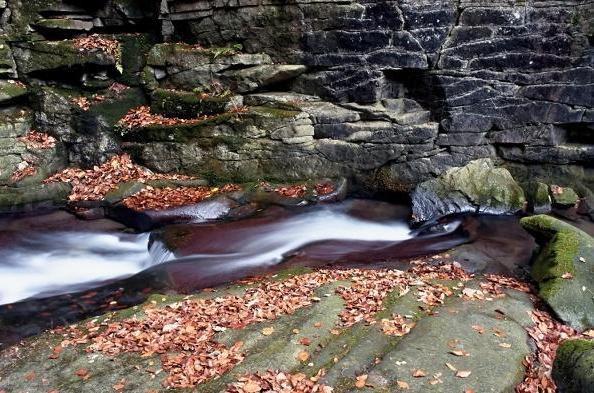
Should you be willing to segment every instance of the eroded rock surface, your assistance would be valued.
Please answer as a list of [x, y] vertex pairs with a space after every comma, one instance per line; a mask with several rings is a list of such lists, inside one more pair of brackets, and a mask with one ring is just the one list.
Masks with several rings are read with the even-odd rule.
[[[520, 5], [487, 2], [379, 1], [296, 1], [289, 4], [273, 1], [221, 3], [214, 1], [170, 0], [135, 1], [103, 0], [89, 4], [56, 0], [45, 2], [0, 2], [0, 107], [11, 112], [19, 105], [33, 112], [31, 127], [55, 136], [68, 159], [63, 165], [93, 166], [124, 150], [152, 170], [193, 174], [217, 181], [288, 180], [345, 176], [363, 190], [408, 192], [420, 183], [476, 159], [489, 158], [507, 167], [519, 181], [535, 180], [575, 189], [579, 197], [589, 197], [593, 182], [592, 159], [593, 88], [591, 6], [586, 0], [540, 1]], [[125, 139], [117, 122], [130, 110], [149, 103], [153, 111], [169, 119], [214, 116], [207, 122], [161, 126], [157, 133], [150, 125], [127, 130]], [[14, 173], [13, 158], [1, 154], [2, 172]], [[8, 80], [25, 82], [21, 88]], [[132, 87], [124, 92], [122, 84]]]

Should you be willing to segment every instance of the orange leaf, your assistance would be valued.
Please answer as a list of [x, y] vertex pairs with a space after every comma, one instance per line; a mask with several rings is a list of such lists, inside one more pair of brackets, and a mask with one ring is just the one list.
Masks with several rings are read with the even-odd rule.
[[360, 389], [364, 387], [365, 387], [368, 376], [367, 374], [364, 374], [357, 377], [356, 378], [355, 386]]

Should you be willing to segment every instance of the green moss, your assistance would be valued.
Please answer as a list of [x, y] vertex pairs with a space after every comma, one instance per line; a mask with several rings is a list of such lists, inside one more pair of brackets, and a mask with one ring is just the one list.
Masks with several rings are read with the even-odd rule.
[[80, 116], [100, 116], [106, 121], [108, 125], [112, 127], [116, 125], [123, 116], [131, 109], [146, 104], [146, 98], [142, 90], [138, 88], [126, 89], [122, 94], [115, 98], [110, 98], [97, 104], [93, 104], [89, 110], [80, 112]]
[[535, 280], [539, 281], [543, 281], [561, 277], [565, 273], [575, 274], [574, 260], [579, 251], [579, 240], [578, 236], [571, 232], [558, 232], [551, 240], [542, 251], [537, 259], [534, 263], [532, 273]]
[[183, 91], [163, 89], [156, 89], [152, 94], [152, 99], [151, 110], [155, 113], [161, 114], [168, 117], [179, 118], [192, 119], [202, 115], [210, 115], [223, 113], [226, 106], [229, 102], [230, 97], [226, 96], [209, 96], [203, 97], [196, 93]]
[[149, 52], [156, 41], [155, 38], [148, 34], [127, 34], [115, 36], [120, 43], [121, 49], [121, 56], [122, 74], [120, 79], [122, 83], [133, 86], [140, 85], [142, 75], [146, 62], [146, 57]]
[[594, 381], [594, 341], [582, 339], [566, 340], [558, 347], [556, 357], [554, 362], [552, 375], [560, 391], [567, 393], [581, 393], [590, 392]]
[[301, 112], [294, 110], [289, 110], [270, 107], [260, 106], [256, 106], [254, 107], [250, 107], [250, 111], [255, 114], [264, 116], [269, 117], [283, 119], [292, 118], [298, 115]]

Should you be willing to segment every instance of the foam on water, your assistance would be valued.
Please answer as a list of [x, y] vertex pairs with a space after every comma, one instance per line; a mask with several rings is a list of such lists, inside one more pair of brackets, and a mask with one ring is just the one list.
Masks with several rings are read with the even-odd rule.
[[0, 250], [0, 304], [12, 303], [42, 293], [65, 293], [77, 290], [79, 284], [105, 281], [114, 278], [132, 275], [155, 263], [148, 250], [148, 234], [135, 235], [90, 233], [58, 232], [49, 234], [33, 234], [11, 249]]
[[[0, 250], [0, 304], [11, 303], [31, 297], [43, 297], [91, 288], [100, 285], [108, 280], [130, 276], [157, 264], [172, 260], [174, 255], [157, 242], [149, 245], [149, 234], [132, 235], [123, 234], [55, 232], [47, 234], [29, 233], [27, 238], [9, 249]], [[399, 242], [412, 237], [409, 228], [404, 221], [380, 222], [368, 221], [351, 216], [338, 205], [283, 218], [277, 221], [250, 228], [238, 238], [225, 239], [224, 223], [221, 223], [221, 242], [224, 253], [201, 254], [182, 258], [204, 263], [206, 269], [202, 272], [207, 276], [241, 268], [273, 265], [282, 261], [287, 254], [311, 243], [326, 240], [343, 240]]]

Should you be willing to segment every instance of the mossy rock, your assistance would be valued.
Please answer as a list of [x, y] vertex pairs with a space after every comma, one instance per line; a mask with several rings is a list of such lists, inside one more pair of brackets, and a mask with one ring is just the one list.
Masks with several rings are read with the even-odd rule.
[[422, 183], [414, 190], [412, 197], [414, 221], [422, 222], [437, 218], [448, 214], [469, 212], [493, 214], [513, 214], [523, 209], [526, 201], [523, 191], [506, 168], [496, 168], [490, 159], [480, 159], [471, 162], [463, 167], [451, 168], [439, 177]]
[[556, 357], [553, 366], [552, 375], [560, 393], [591, 393], [594, 385], [594, 341], [581, 339], [564, 341], [558, 348]]
[[119, 41], [121, 49], [121, 58], [122, 74], [119, 79], [122, 83], [133, 86], [138, 86], [141, 82], [142, 73], [146, 63], [146, 58], [148, 53], [151, 49], [155, 42], [155, 38], [148, 34], [122, 34], [115, 37]]
[[65, 206], [71, 190], [70, 184], [62, 183], [52, 183], [50, 184], [40, 184], [27, 187], [20, 187], [16, 188], [10, 187], [0, 187], [0, 213], [18, 212], [44, 208], [55, 208]]
[[106, 67], [113, 67], [116, 63], [116, 59], [111, 55], [101, 50], [86, 51], [82, 51], [74, 45], [74, 41], [70, 40], [62, 41], [41, 41], [22, 43], [15, 45], [14, 49], [15, 57], [19, 71], [24, 74], [49, 71], [75, 67], [84, 67], [90, 65]]
[[[86, 111], [78, 110], [78, 115], [83, 123], [93, 123], [92, 118], [104, 123], [109, 127], [113, 127], [133, 108], [146, 104], [147, 100], [143, 92], [140, 88], [131, 88], [124, 91], [119, 96], [112, 96], [99, 103], [95, 103]], [[85, 129], [84, 125], [78, 128]]]
[[594, 238], [569, 224], [555, 218], [543, 215], [522, 218], [521, 224], [527, 231], [534, 235], [543, 247], [532, 265], [532, 276], [538, 282], [539, 294], [563, 321], [580, 330], [594, 326]]
[[4, 105], [12, 103], [23, 100], [27, 96], [28, 92], [27, 87], [15, 81], [7, 80], [2, 80], [0, 83], [0, 105]]
[[571, 188], [565, 187], [551, 186], [551, 190], [552, 200], [553, 204], [560, 207], [570, 207], [575, 205], [579, 198], [578, 194]]
[[164, 89], [156, 89], [152, 94], [151, 111], [168, 117], [190, 119], [196, 118], [201, 115], [210, 115], [223, 113], [228, 103], [230, 102], [231, 96], [207, 96], [203, 97], [196, 93], [184, 91]]
[[551, 197], [549, 193], [549, 186], [545, 183], [534, 181], [536, 182], [531, 182], [524, 185], [524, 189], [526, 193], [526, 197], [528, 202], [528, 210], [536, 214], [540, 214], [549, 213], [551, 210], [551, 206], [552, 202]]

